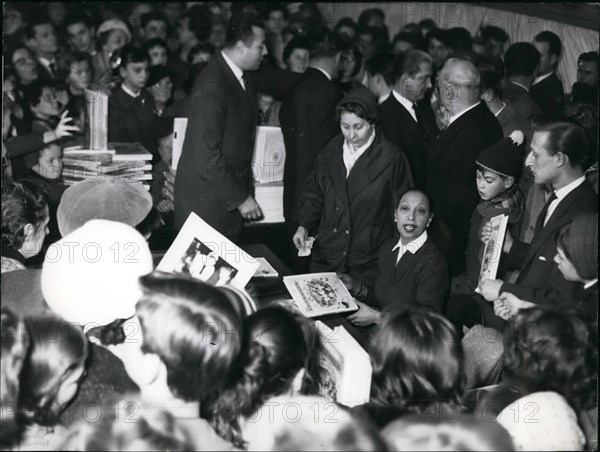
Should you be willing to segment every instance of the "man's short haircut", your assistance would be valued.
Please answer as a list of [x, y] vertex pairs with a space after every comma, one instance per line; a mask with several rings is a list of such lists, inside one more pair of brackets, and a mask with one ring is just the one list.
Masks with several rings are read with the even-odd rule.
[[212, 22], [211, 19], [211, 13], [208, 4], [195, 4], [187, 11], [184, 17], [188, 17], [188, 28], [196, 37], [200, 41], [204, 41], [208, 39], [211, 33]]
[[157, 11], [150, 11], [150, 12], [143, 14], [140, 19], [141, 28], [143, 29], [152, 21], [161, 21], [165, 23], [165, 24], [169, 24], [168, 23], [165, 17], [161, 12]]
[[160, 47], [164, 48], [168, 51], [168, 47], [165, 41], [161, 38], [156, 37], [158, 38], [153, 38], [145, 42], [143, 46], [144, 51], [149, 52], [152, 48], [156, 47]]
[[247, 47], [251, 46], [254, 38], [254, 32], [253, 28], [255, 27], [265, 29], [264, 21], [258, 15], [241, 12], [232, 17], [229, 23], [224, 46], [230, 48], [235, 46], [237, 42], [242, 41]]
[[128, 64], [133, 63], [140, 63], [145, 61], [150, 65], [150, 58], [147, 52], [140, 48], [128, 45], [126, 45], [121, 49], [120, 54], [120, 62], [119, 67], [126, 68]]
[[359, 16], [358, 21], [359, 26], [368, 26], [369, 22], [373, 17], [377, 17], [384, 21], [385, 21], [385, 14], [381, 9], [377, 8], [371, 8], [365, 10], [361, 12]]
[[72, 25], [82, 23], [88, 28], [93, 28], [94, 24], [89, 16], [83, 13], [72, 13], [66, 17], [64, 25], [65, 29]]
[[501, 83], [504, 78], [504, 68], [502, 62], [499, 58], [494, 60], [484, 58], [479, 61], [476, 66], [479, 72], [481, 79], [481, 92], [486, 91], [491, 88], [496, 96], [501, 96]]
[[534, 41], [539, 42], [543, 42], [548, 44], [549, 52], [550, 55], [554, 55], [558, 58], [560, 58], [562, 44], [560, 38], [554, 33], [550, 31], [543, 31], [535, 36]]
[[505, 30], [499, 27], [491, 25], [481, 27], [480, 34], [484, 41], [492, 40], [497, 41], [501, 43], [505, 43], [509, 41], [509, 37]]
[[423, 51], [414, 49], [403, 53], [396, 58], [394, 65], [394, 80], [397, 81], [402, 75], [407, 74], [410, 78], [419, 72], [421, 64], [426, 63], [432, 64], [431, 56]]
[[455, 27], [448, 30], [448, 33], [450, 42], [450, 46], [455, 53], [462, 52], [467, 52], [471, 51], [472, 47], [472, 37], [469, 31], [462, 27]]
[[578, 59], [578, 63], [581, 62], [594, 62], [599, 63], [599, 53], [596, 51], [592, 51], [588, 52], [584, 52], [579, 55]]
[[534, 73], [540, 61], [541, 56], [539, 52], [532, 43], [520, 42], [510, 46], [506, 52], [504, 57], [506, 73], [506, 76], [532, 76]]
[[380, 53], [373, 56], [365, 62], [365, 68], [366, 72], [373, 76], [378, 74], [382, 76], [387, 86], [391, 86], [395, 83], [394, 74], [394, 56], [390, 53]]
[[579, 165], [583, 166], [589, 157], [590, 146], [585, 129], [578, 124], [576, 120], [566, 117], [546, 117], [542, 116], [536, 118], [533, 125], [533, 132], [547, 132], [546, 149], [549, 155], [555, 155], [560, 152], [568, 157], [571, 166], [574, 167]]
[[291, 55], [295, 49], [306, 49], [310, 54], [311, 45], [310, 41], [305, 38], [306, 37], [298, 36], [291, 39], [286, 45], [284, 49], [283, 56], [283, 61], [286, 62]]
[[424, 44], [422, 35], [418, 33], [405, 31], [401, 31], [394, 36], [392, 42], [392, 46], [396, 43], [401, 41], [410, 43], [413, 47], [415, 49], [423, 50]]
[[332, 58], [343, 50], [343, 46], [338, 36], [334, 33], [328, 30], [322, 30], [313, 33], [306, 38], [311, 42], [310, 53], [310, 59], [328, 58]]
[[284, 19], [286, 19], [287, 21], [288, 15], [288, 11], [285, 5], [281, 3], [268, 3], [262, 10], [262, 16], [264, 20], [268, 20], [272, 12], [278, 12], [276, 11], [282, 12]]
[[427, 34], [426, 38], [426, 45], [428, 46], [431, 40], [434, 39], [442, 43], [446, 48], [451, 48], [451, 37], [450, 33], [446, 30], [438, 28], [434, 28]]
[[47, 15], [39, 14], [32, 14], [30, 19], [27, 24], [25, 28], [26, 36], [27, 39], [31, 39], [35, 38], [36, 28], [38, 26], [48, 24], [52, 25], [52, 23]]

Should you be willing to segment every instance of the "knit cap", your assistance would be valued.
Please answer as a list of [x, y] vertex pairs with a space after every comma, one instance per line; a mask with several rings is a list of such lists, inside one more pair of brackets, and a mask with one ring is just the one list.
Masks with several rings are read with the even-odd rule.
[[517, 180], [524, 164], [524, 146], [523, 148], [524, 134], [520, 131], [516, 130], [511, 133], [509, 137], [506, 137], [481, 152], [476, 161], [477, 164], [486, 169], [497, 173], [506, 177], [511, 176]]
[[339, 106], [348, 103], [356, 103], [362, 106], [365, 110], [367, 114], [372, 117], [379, 118], [379, 112], [377, 106], [377, 100], [372, 92], [368, 88], [364, 87], [358, 87], [350, 90], [343, 98], [338, 105]]
[[567, 241], [565, 244], [571, 261], [579, 276], [585, 280], [592, 280], [598, 277], [598, 216], [595, 214], [584, 214], [576, 217], [570, 225]]
[[91, 219], [102, 219], [121, 222], [135, 227], [147, 216], [152, 207], [152, 197], [139, 181], [114, 181], [101, 179], [93, 181], [81, 181], [69, 187], [63, 194], [57, 210], [57, 220], [60, 233], [64, 237]]
[[135, 315], [135, 306], [141, 295], [141, 291], [138, 285], [138, 278], [152, 271], [153, 267], [152, 256], [147, 243], [142, 235], [132, 227], [119, 222], [103, 220], [91, 220], [70, 234], [50, 246], [46, 254], [41, 275], [41, 283], [43, 296], [50, 308], [59, 316], [69, 322], [90, 326], [106, 325], [117, 319], [125, 319]]

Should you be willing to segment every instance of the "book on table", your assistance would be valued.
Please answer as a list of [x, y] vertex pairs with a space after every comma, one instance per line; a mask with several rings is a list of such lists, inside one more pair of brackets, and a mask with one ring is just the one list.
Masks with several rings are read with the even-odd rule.
[[338, 326], [332, 329], [320, 321], [316, 321], [315, 326], [321, 339], [322, 349], [319, 357], [320, 367], [319, 374], [316, 379], [319, 395], [329, 400], [351, 407], [365, 403], [369, 401], [372, 372], [371, 360], [368, 354], [343, 326]]

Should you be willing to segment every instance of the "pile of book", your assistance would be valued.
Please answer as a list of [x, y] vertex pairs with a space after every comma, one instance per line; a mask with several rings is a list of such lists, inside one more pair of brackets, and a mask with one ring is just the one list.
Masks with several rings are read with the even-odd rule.
[[78, 146], [63, 150], [63, 168], [62, 175], [65, 185], [71, 185], [84, 180], [92, 182], [100, 180], [123, 181], [140, 181], [148, 191], [152, 175], [152, 155], [139, 143], [110, 143], [107, 150], [88, 150]]
[[280, 127], [259, 126], [257, 129], [252, 167], [255, 183], [255, 199], [262, 209], [264, 217], [259, 223], [277, 223], [285, 221], [283, 213], [283, 179], [285, 156], [285, 147], [282, 133]]

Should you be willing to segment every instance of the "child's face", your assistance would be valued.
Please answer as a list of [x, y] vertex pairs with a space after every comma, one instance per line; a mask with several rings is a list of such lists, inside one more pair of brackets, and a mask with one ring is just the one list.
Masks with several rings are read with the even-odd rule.
[[122, 30], [114, 29], [109, 36], [104, 47], [105, 52], [110, 55], [111, 55], [117, 50], [123, 47], [128, 41], [127, 36]]
[[12, 63], [19, 79], [24, 83], [28, 83], [37, 79], [38, 77], [38, 69], [37, 64], [34, 59], [29, 50], [25, 48], [20, 48], [14, 52], [12, 59]]
[[156, 46], [149, 49], [149, 54], [151, 61], [151, 66], [162, 65], [167, 65], [167, 51], [164, 47], [160, 46]]
[[62, 172], [63, 163], [62, 156], [62, 149], [57, 144], [52, 144], [43, 149], [37, 163], [33, 168], [34, 171], [47, 179], [54, 180], [59, 178]]
[[491, 200], [503, 192], [507, 189], [507, 179], [503, 179], [496, 173], [492, 171], [481, 169], [477, 169], [476, 177], [477, 189], [482, 200]]
[[150, 87], [148, 89], [155, 101], [162, 102], [166, 102], [170, 99], [172, 92], [173, 85], [169, 77], [165, 77], [157, 83]]
[[555, 263], [558, 265], [559, 270], [567, 281], [577, 282], [581, 282], [582, 280], [577, 271], [572, 263], [565, 255], [563, 250], [559, 247], [557, 247], [557, 253], [554, 258]]
[[58, 93], [54, 88], [46, 87], [42, 89], [42, 94], [38, 104], [32, 107], [32, 111], [36, 117], [46, 119], [56, 116], [60, 116], [60, 105], [58, 99]]
[[130, 87], [136, 89], [140, 89], [144, 87], [148, 78], [148, 62], [146, 61], [135, 63], [128, 63], [125, 68], [120, 69], [121, 76], [126, 84]]
[[90, 83], [91, 75], [91, 69], [88, 62], [86, 60], [74, 62], [72, 66], [70, 71], [68, 80], [69, 84], [73, 85], [75, 89], [82, 90], [88, 87]]
[[429, 225], [433, 217], [430, 211], [430, 207], [427, 198], [421, 193], [412, 191], [405, 194], [401, 199], [395, 213], [395, 220], [403, 243], [408, 243], [419, 237]]

